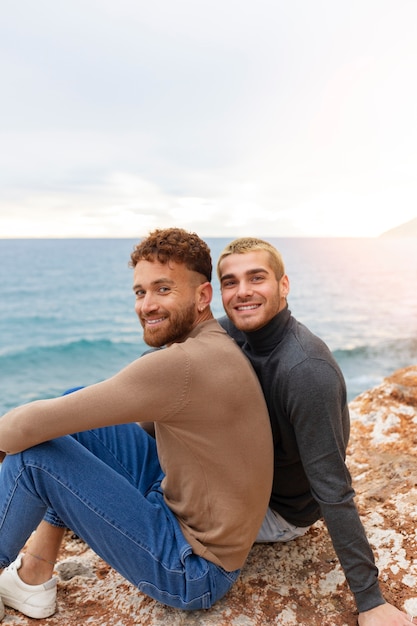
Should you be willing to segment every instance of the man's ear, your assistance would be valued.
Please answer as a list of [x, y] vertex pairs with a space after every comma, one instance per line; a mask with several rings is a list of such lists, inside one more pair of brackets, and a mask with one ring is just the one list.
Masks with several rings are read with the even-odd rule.
[[197, 304], [199, 309], [203, 310], [211, 303], [213, 294], [213, 289], [211, 283], [207, 281], [207, 282], [203, 283], [198, 287], [197, 292]]
[[281, 295], [286, 298], [288, 296], [290, 289], [289, 279], [287, 275], [286, 274], [281, 278], [280, 283]]

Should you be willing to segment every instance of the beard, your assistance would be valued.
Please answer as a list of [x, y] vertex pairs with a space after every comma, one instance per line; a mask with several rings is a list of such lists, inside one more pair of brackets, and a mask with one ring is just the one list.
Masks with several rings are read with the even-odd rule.
[[169, 314], [162, 324], [154, 328], [146, 324], [146, 322], [142, 321], [143, 329], [143, 337], [145, 342], [152, 347], [159, 347], [176, 342], [182, 341], [190, 332], [194, 326], [196, 317], [195, 308], [195, 303], [192, 303], [189, 307], [169, 313], [163, 311], [163, 314]]

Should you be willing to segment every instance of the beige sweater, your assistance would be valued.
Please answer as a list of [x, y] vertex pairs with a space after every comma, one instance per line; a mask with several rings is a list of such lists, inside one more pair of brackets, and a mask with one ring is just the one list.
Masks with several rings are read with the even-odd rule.
[[196, 553], [230, 571], [241, 568], [254, 541], [265, 514], [271, 493], [273, 452], [269, 419], [262, 391], [257, 378], [242, 352], [214, 319], [199, 325], [184, 342], [142, 357], [147, 373], [147, 380], [164, 380], [163, 392], [153, 397], [153, 412], [147, 417], [155, 421], [156, 437], [161, 465], [166, 475], [162, 485], [167, 504], [176, 515], [186, 538]]
[[0, 450], [13, 453], [65, 434], [120, 423], [154, 421], [159, 458], [166, 476], [163, 485], [166, 502], [178, 518], [185, 536], [196, 553], [230, 571], [242, 566], [261, 525], [271, 493], [273, 466], [272, 436], [265, 401], [257, 378], [244, 354], [214, 319], [198, 325], [184, 342], [146, 355], [133, 362], [110, 379], [62, 397], [37, 401], [14, 409], [0, 419]]

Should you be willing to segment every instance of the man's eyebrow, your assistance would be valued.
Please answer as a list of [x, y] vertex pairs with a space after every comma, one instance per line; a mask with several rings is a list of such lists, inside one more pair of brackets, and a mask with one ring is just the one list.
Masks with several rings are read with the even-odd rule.
[[[256, 274], [264, 272], [265, 273], [269, 273], [269, 269], [262, 267], [258, 268], [254, 268], [246, 271], [244, 275], [249, 276]], [[221, 281], [236, 277], [235, 276], [235, 274], [231, 273], [221, 275], [220, 279]]]
[[268, 273], [271, 271], [264, 267], [258, 267], [260, 268], [255, 268], [247, 271], [246, 274], [250, 275], [265, 272], [263, 273]]
[[222, 281], [223, 280], [229, 279], [234, 277], [235, 275], [231, 273], [227, 274], [225, 274], [220, 276], [220, 280]]
[[[161, 284], [167, 284], [171, 285], [175, 284], [175, 281], [169, 278], [162, 277], [155, 280], [150, 283], [151, 286], [157, 286]], [[137, 283], [133, 285], [133, 290], [136, 290], [142, 287], [142, 283]]]

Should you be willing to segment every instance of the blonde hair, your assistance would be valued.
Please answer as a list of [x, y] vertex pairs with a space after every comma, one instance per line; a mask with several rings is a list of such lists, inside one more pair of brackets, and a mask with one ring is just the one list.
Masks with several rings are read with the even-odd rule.
[[232, 254], [243, 254], [258, 250], [263, 250], [267, 252], [270, 258], [271, 266], [278, 281], [285, 275], [285, 266], [280, 252], [271, 244], [261, 239], [248, 237], [242, 237], [235, 240], [228, 244], [221, 253], [217, 263], [217, 274], [220, 280], [220, 265], [223, 259]]

